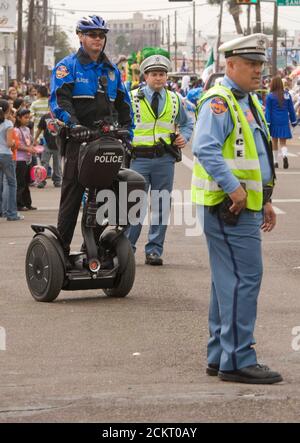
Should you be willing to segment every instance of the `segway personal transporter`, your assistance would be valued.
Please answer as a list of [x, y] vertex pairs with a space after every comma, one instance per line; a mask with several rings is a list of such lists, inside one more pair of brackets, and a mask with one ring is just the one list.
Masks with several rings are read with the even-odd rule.
[[[124, 232], [128, 225], [128, 212], [133, 205], [128, 202], [128, 196], [132, 190], [140, 190], [142, 194], [145, 187], [145, 180], [141, 175], [129, 169], [121, 168], [125, 153], [121, 139], [128, 136], [128, 131], [123, 129], [116, 129], [112, 126], [104, 123], [99, 124], [99, 129], [89, 131], [89, 140], [81, 144], [79, 156], [79, 181], [86, 189], [86, 202], [84, 206], [81, 225], [83, 240], [83, 245], [80, 252], [71, 252], [67, 259], [63, 251], [63, 243], [58, 231], [55, 226], [37, 224], [31, 225], [35, 234], [28, 248], [26, 259], [26, 278], [29, 289], [34, 299], [41, 302], [51, 302], [56, 299], [61, 290], [73, 291], [78, 290], [102, 289], [107, 296], [114, 297], [125, 297], [130, 291], [133, 285], [135, 277], [135, 258], [129, 241]], [[110, 190], [112, 198], [112, 205], [116, 206], [114, 213], [114, 221], [109, 219], [109, 198], [99, 202], [98, 193], [102, 190]], [[127, 195], [127, 202], [124, 202], [124, 192], [120, 193], [120, 184], [126, 185]]]

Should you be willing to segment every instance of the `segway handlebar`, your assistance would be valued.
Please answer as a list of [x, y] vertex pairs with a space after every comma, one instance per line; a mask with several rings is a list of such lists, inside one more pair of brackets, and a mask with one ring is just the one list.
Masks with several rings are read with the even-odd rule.
[[47, 119], [47, 127], [50, 133], [55, 137], [60, 135], [64, 138], [71, 138], [79, 142], [84, 142], [91, 141], [104, 136], [108, 136], [119, 139], [124, 140], [129, 139], [129, 133], [128, 129], [120, 127], [119, 128], [104, 121], [99, 121], [95, 123], [95, 128], [91, 129], [85, 126], [77, 125], [71, 128], [65, 125], [61, 122], [56, 119]]
[[84, 126], [78, 125], [72, 128], [68, 128], [68, 137], [73, 139], [79, 142], [86, 142], [91, 141], [104, 136], [107, 136], [119, 139], [124, 140], [128, 139], [129, 133], [128, 129], [124, 128], [116, 128], [115, 126], [101, 122], [97, 128], [90, 129]]

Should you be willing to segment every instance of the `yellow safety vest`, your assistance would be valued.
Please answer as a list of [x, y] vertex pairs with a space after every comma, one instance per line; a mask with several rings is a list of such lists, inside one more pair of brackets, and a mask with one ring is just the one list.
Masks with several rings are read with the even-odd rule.
[[[222, 154], [233, 175], [242, 183], [246, 186], [247, 194], [246, 208], [257, 211], [262, 210], [263, 196], [263, 189], [261, 171], [257, 151], [253, 134], [242, 109], [230, 89], [220, 85], [210, 89], [200, 100], [199, 107], [209, 98], [216, 96], [222, 97], [227, 103], [231, 116], [234, 127], [232, 131], [224, 143], [222, 150]], [[225, 197], [225, 193], [214, 180], [206, 171], [198, 159], [194, 156], [194, 163], [191, 189], [193, 202], [208, 206], [212, 206], [218, 204], [223, 201]], [[269, 142], [270, 136], [264, 114], [260, 104], [255, 94], [251, 95], [254, 104], [265, 125], [267, 132]], [[271, 187], [274, 183], [272, 180]]]
[[138, 89], [131, 91], [131, 98], [134, 115], [134, 121], [135, 125], [133, 141], [132, 142], [132, 146], [137, 147], [139, 146], [150, 147], [158, 143], [160, 136], [167, 144], [171, 144], [170, 134], [175, 132], [176, 127], [175, 120], [179, 111], [179, 97], [174, 93], [172, 91], [166, 90], [166, 99], [164, 107], [157, 119], [151, 107], [151, 106], [145, 97], [141, 97]]

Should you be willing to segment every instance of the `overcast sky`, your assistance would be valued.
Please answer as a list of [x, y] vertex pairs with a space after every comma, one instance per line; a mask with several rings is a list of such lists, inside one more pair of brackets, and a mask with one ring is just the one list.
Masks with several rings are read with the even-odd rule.
[[[186, 32], [189, 20], [192, 22], [192, 2], [168, 2], [168, 0], [149, 0], [149, 2], [137, 0], [49, 0], [49, 5], [56, 8], [58, 24], [64, 26], [70, 37], [74, 31], [74, 27], [77, 20], [82, 16], [96, 12], [101, 15], [106, 19], [121, 18], [130, 18], [135, 11], [141, 11], [146, 18], [154, 17], [156, 18], [160, 17], [165, 18], [170, 14], [171, 27], [173, 28], [174, 16], [175, 8], [178, 12], [177, 16], [178, 40], [185, 40]], [[204, 0], [196, 0], [196, 29], [202, 31], [203, 35], [208, 35], [216, 34], [217, 30], [219, 7], [206, 5]], [[287, 30], [289, 35], [293, 35], [295, 30], [300, 30], [300, 6], [296, 7], [283, 7], [279, 6], [279, 26]], [[265, 1], [261, 4], [262, 8], [262, 21], [268, 26], [272, 26], [274, 4]], [[232, 18], [224, 7], [225, 11], [223, 17], [223, 32], [234, 32], [235, 28]], [[241, 22], [243, 27], [246, 27], [246, 14], [247, 6], [242, 6]], [[255, 19], [255, 7], [251, 7], [251, 20], [254, 25]], [[73, 37], [73, 44], [77, 46], [77, 39]]]

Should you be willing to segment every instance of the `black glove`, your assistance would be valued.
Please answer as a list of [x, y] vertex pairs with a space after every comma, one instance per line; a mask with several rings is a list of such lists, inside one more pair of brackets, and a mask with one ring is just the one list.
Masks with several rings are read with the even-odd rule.
[[87, 141], [90, 135], [90, 131], [87, 127], [80, 125], [76, 125], [70, 128], [70, 136], [75, 140], [79, 142]]

